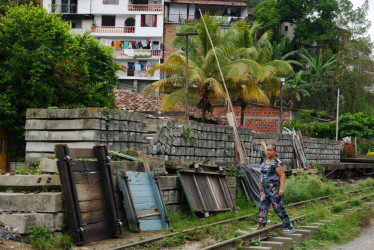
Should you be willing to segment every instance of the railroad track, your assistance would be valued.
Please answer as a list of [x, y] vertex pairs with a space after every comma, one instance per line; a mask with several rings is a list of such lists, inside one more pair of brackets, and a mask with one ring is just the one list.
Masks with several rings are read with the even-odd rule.
[[[257, 215], [257, 213], [250, 214], [234, 218], [217, 222], [204, 225], [188, 229], [183, 230], [176, 232], [148, 239], [113, 248], [111, 250], [129, 249], [127, 248], [135, 249], [142, 246], [153, 243], [162, 239], [175, 236], [179, 234], [183, 234], [191, 232], [196, 230], [200, 230], [205, 228], [225, 224], [230, 223], [236, 221], [240, 221]], [[282, 222], [278, 224], [272, 225], [260, 230], [239, 236], [235, 238], [215, 244], [203, 249], [230, 249], [220, 247], [221, 243], [222, 245], [229, 244], [225, 247], [230, 247], [230, 244], [234, 244], [237, 248], [237, 241], [240, 241], [243, 237], [245, 238], [250, 237], [254, 238], [263, 237], [268, 234], [270, 230], [275, 230], [282, 227]], [[299, 207], [314, 201], [319, 201], [326, 200], [339, 196], [337, 195], [330, 195], [328, 196], [320, 197], [312, 199], [294, 203], [286, 205], [287, 208], [294, 207]], [[347, 192], [347, 194], [352, 194], [374, 189], [374, 187], [371, 187]], [[291, 219], [292, 222], [297, 221], [304, 218], [310, 214], [316, 213], [314, 212], [304, 215]], [[368, 195], [368, 197], [374, 196], [374, 192], [373, 194]], [[213, 247], [217, 244], [217, 248]], [[348, 202], [342, 202], [347, 203]]]
[[[277, 224], [273, 225], [266, 227], [266, 228], [247, 233], [231, 239], [214, 244], [204, 248], [201, 249], [204, 250], [218, 250], [223, 249], [221, 250], [237, 249], [239, 245], [239, 242], [248, 242], [252, 239], [257, 239], [262, 240], [267, 239], [270, 232], [280, 230], [283, 228], [282, 222]], [[290, 220], [294, 223], [296, 223], [304, 219], [308, 216], [318, 212], [318, 210], [297, 217]], [[361, 197], [358, 198], [362, 200], [363, 200], [374, 196], [374, 192], [373, 194], [366, 195]], [[346, 201], [341, 203], [339, 204], [346, 204], [350, 201]], [[286, 237], [290, 236], [291, 237], [294, 235], [287, 235]], [[297, 232], [299, 230], [296, 230], [296, 234]]]

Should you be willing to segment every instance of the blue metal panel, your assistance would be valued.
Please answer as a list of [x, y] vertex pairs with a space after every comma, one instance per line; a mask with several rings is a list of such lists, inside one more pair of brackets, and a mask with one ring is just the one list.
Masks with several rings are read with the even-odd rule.
[[160, 230], [169, 227], [166, 211], [162, 200], [160, 191], [152, 172], [134, 172], [130, 171], [123, 173], [118, 170], [117, 175], [122, 193], [124, 197], [124, 203], [126, 211], [129, 220], [133, 219], [136, 223], [128, 223], [137, 225], [137, 228], [130, 227], [131, 230], [138, 231]]

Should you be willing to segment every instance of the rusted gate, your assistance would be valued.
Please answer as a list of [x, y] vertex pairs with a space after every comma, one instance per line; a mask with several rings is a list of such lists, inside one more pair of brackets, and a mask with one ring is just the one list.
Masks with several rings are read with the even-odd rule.
[[179, 170], [177, 173], [187, 199], [190, 208], [197, 216], [201, 215], [208, 217], [210, 212], [231, 211], [235, 209], [235, 204], [227, 182], [224, 174], [216, 172], [202, 172], [198, 170]]
[[[121, 234], [122, 230], [114, 194], [110, 164], [110, 159], [108, 155], [107, 147], [103, 145], [96, 146], [91, 149], [69, 149], [67, 145], [61, 144], [55, 146], [55, 152], [58, 158], [58, 169], [63, 191], [69, 226], [71, 231], [72, 240], [78, 244], [82, 244], [90, 242], [109, 238]], [[92, 160], [86, 159], [91, 158]]]

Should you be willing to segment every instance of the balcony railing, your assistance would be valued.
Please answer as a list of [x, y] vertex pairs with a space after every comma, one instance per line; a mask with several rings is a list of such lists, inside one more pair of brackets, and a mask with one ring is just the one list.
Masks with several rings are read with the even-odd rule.
[[121, 49], [117, 49], [113, 51], [113, 56], [118, 59], [133, 58], [161, 58], [162, 56], [162, 50], [152, 49], [124, 49], [126, 50]]
[[128, 11], [132, 11], [147, 12], [163, 12], [164, 8], [164, 6], [162, 5], [152, 5], [134, 4], [129, 4], [128, 7]]
[[135, 33], [135, 27], [124, 27], [106, 26], [92, 26], [92, 33]]
[[51, 9], [52, 11], [50, 12], [55, 13], [72, 14], [76, 14], [77, 12], [77, 4], [61, 4], [63, 5], [52, 4]]

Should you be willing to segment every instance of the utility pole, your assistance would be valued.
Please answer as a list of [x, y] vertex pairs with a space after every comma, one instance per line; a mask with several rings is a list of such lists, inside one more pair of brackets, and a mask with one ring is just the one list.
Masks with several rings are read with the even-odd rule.
[[189, 36], [193, 36], [197, 35], [197, 32], [191, 32], [187, 33], [176, 33], [177, 36], [185, 36], [186, 40], [186, 45], [185, 49], [186, 55], [186, 65], [185, 82], [185, 119], [187, 122], [188, 118], [188, 38]]
[[338, 141], [338, 136], [339, 126], [338, 128], [339, 124], [339, 109], [340, 93], [340, 88], [338, 88], [337, 97], [337, 109], [336, 124], [336, 141]]
[[281, 78], [280, 79], [280, 103], [279, 107], [280, 105], [279, 118], [279, 127], [278, 132], [281, 133], [282, 133], [283, 127], [283, 116], [282, 112], [283, 108], [283, 103], [282, 88], [285, 83], [285, 78], [283, 77]]

